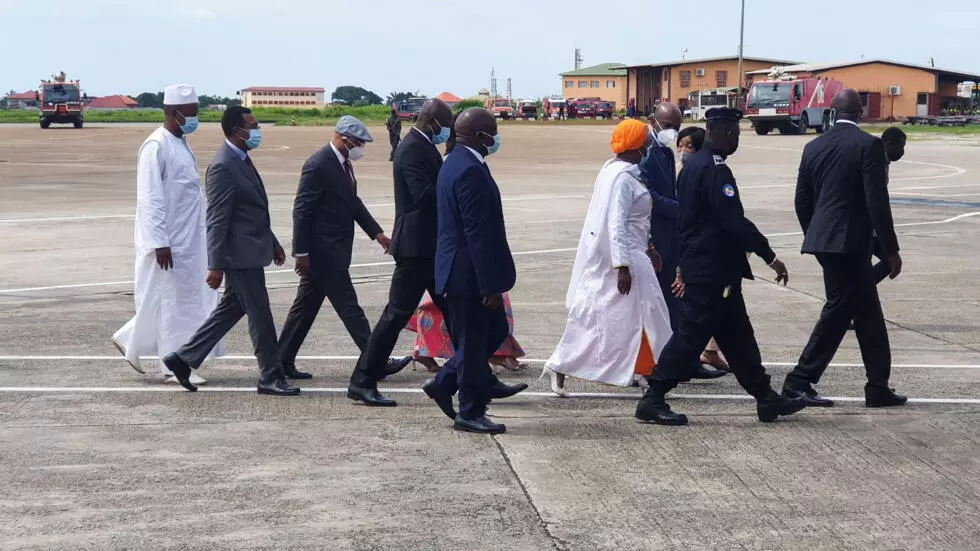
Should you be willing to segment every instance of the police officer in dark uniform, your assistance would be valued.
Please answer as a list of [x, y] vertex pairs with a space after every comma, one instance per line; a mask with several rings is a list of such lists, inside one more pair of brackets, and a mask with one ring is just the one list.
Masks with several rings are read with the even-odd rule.
[[760, 421], [773, 422], [781, 415], [789, 415], [806, 407], [802, 399], [784, 397], [772, 390], [745, 306], [741, 283], [742, 279], [754, 279], [745, 252], [758, 254], [777, 274], [776, 281], [785, 284], [788, 280], [787, 268], [776, 256], [765, 237], [745, 216], [734, 177], [725, 160], [738, 149], [741, 112], [730, 108], [714, 108], [707, 112], [707, 142], [681, 173], [679, 183], [681, 257], [674, 289], [682, 298], [678, 328], [662, 352], [653, 375], [647, 379], [650, 386], [638, 405], [635, 415], [640, 420], [666, 425], [686, 425], [686, 415], [673, 412], [665, 400], [665, 395], [686, 378], [712, 336], [726, 357], [738, 381], [758, 401], [757, 410]]

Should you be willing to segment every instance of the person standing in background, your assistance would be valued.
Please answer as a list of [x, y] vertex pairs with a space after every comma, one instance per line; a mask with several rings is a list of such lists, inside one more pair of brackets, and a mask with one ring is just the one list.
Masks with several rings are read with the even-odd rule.
[[391, 149], [391, 153], [389, 161], [394, 161], [394, 156], [399, 144], [401, 140], [402, 124], [398, 114], [397, 108], [393, 106], [391, 110], [391, 115], [386, 121], [386, 127], [388, 132]]
[[[194, 86], [181, 84], [167, 87], [164, 92], [164, 123], [147, 138], [139, 149], [137, 171], [137, 204], [134, 239], [135, 259], [134, 298], [136, 313], [112, 338], [112, 343], [137, 372], [145, 373], [139, 361], [140, 356], [153, 355], [161, 358], [177, 350], [205, 320], [218, 303], [218, 292], [207, 287], [208, 257], [204, 199], [202, 195], [196, 158], [187, 142], [187, 136], [197, 130], [199, 106]], [[165, 382], [177, 382], [170, 370], [160, 361], [161, 376]], [[223, 344], [219, 341], [209, 357], [223, 354]], [[198, 386], [207, 382], [194, 372], [190, 381]]]

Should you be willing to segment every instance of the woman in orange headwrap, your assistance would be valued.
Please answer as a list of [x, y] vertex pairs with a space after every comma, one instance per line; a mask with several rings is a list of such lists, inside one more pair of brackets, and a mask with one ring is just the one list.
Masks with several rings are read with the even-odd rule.
[[552, 390], [563, 396], [565, 375], [597, 382], [626, 386], [651, 374], [657, 357], [671, 336], [668, 311], [658, 282], [648, 246], [651, 215], [651, 200], [649, 192], [641, 180], [639, 167], [653, 143], [648, 127], [638, 120], [626, 120], [618, 125], [612, 134], [611, 147], [615, 157], [606, 162], [596, 178], [594, 191], [581, 235], [571, 280], [566, 297], [568, 319], [562, 339], [546, 365], [545, 372], [551, 374]]

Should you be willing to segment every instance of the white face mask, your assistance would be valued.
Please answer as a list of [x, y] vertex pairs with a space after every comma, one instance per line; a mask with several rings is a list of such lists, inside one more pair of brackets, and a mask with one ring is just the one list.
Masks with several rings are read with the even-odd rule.
[[355, 147], [350, 147], [349, 143], [345, 142], [348, 148], [348, 158], [352, 161], [359, 161], [365, 157], [365, 146], [363, 145]]
[[[678, 134], [678, 131], [674, 129], [664, 129], [660, 128], [656, 133], [656, 137], [661, 146], [666, 147], [670, 147], [674, 144]], [[659, 122], [655, 122], [655, 129], [660, 126]]]

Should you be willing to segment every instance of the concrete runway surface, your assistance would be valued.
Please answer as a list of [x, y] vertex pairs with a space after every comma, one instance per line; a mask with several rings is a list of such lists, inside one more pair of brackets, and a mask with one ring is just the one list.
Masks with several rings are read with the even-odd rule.
[[[569, 381], [571, 391], [589, 396], [554, 398], [538, 378], [540, 363], [505, 380], [533, 383], [528, 394], [492, 405], [491, 417], [507, 423], [509, 433], [495, 437], [460, 434], [418, 390], [427, 373], [407, 370], [383, 385], [401, 405], [384, 410], [355, 406], [342, 395], [357, 350], [330, 307], [325, 307], [301, 354], [300, 368], [316, 374], [300, 398], [264, 398], [253, 393], [257, 372], [243, 323], [227, 339], [232, 357], [204, 366], [207, 392], [185, 393], [140, 375], [120, 361], [108, 337], [132, 315], [132, 244], [136, 151], [152, 125], [89, 126], [82, 130], [0, 126], [0, 438], [0, 549], [530, 549], [976, 549], [980, 533], [980, 295], [976, 288], [980, 231], [980, 152], [975, 143], [937, 139], [910, 142], [906, 158], [891, 168], [891, 189], [905, 264], [903, 276], [880, 286], [892, 343], [894, 387], [917, 400], [904, 409], [865, 410], [861, 358], [852, 332], [820, 386], [821, 394], [843, 398], [834, 410], [810, 410], [773, 425], [761, 425], [734, 378], [681, 386], [672, 405], [691, 416], [690, 427], [668, 428], [636, 423], [632, 416], [638, 391]], [[546, 359], [563, 331], [565, 290], [595, 174], [608, 154], [609, 126], [547, 126], [503, 126], [504, 146], [489, 162], [503, 192], [509, 237], [520, 275], [512, 295], [518, 338], [532, 360]], [[731, 160], [750, 217], [767, 235], [790, 271], [790, 287], [776, 287], [765, 264], [752, 259], [759, 280], [745, 284], [748, 307], [776, 387], [804, 346], [822, 305], [823, 287], [816, 261], [798, 254], [801, 240], [793, 206], [796, 169], [806, 136], [757, 136], [743, 130], [743, 146]], [[302, 162], [328, 139], [332, 130], [320, 128], [265, 128], [266, 144], [253, 155], [269, 190], [274, 228], [283, 244], [291, 239], [291, 207]], [[390, 230], [393, 216], [391, 173], [384, 130], [376, 127], [367, 159], [357, 165], [361, 196], [381, 223]], [[359, 232], [352, 271], [362, 303], [373, 323], [385, 301], [392, 260]], [[296, 277], [286, 265], [269, 276], [274, 315], [281, 324], [295, 293]], [[206, 125], [190, 139], [203, 170], [222, 139], [217, 125]], [[395, 353], [410, 353], [414, 334], [405, 332]]]

